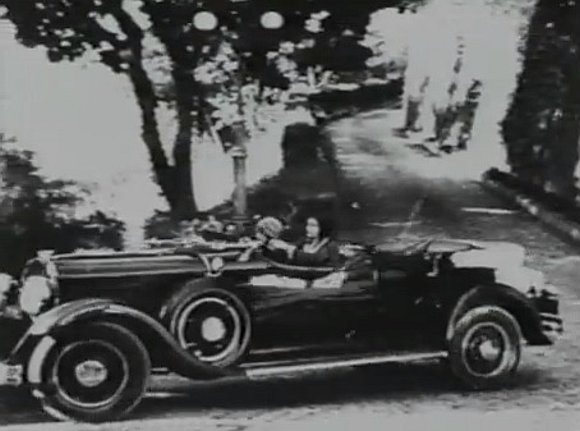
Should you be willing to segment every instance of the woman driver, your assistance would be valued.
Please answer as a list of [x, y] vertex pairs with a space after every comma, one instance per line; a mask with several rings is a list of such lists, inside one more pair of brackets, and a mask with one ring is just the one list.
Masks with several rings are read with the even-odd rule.
[[287, 262], [291, 265], [317, 267], [338, 267], [340, 262], [338, 246], [331, 238], [332, 231], [330, 222], [326, 220], [321, 220], [314, 217], [308, 217], [305, 226], [304, 238], [295, 245], [289, 243], [276, 238], [272, 239], [268, 242], [267, 247], [272, 250], [280, 250], [285, 252], [287, 256]]

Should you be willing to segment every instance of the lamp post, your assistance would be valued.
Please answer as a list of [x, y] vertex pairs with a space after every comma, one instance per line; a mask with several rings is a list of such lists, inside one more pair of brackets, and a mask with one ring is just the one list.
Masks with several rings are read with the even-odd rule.
[[235, 186], [233, 196], [234, 211], [233, 222], [237, 225], [239, 230], [243, 231], [248, 220], [247, 195], [246, 168], [247, 151], [245, 143], [246, 135], [244, 120], [244, 115], [242, 89], [244, 82], [244, 71], [241, 64], [236, 78], [238, 90], [237, 99], [237, 119], [232, 126], [234, 144], [229, 153], [233, 159], [234, 179]]
[[283, 15], [276, 11], [273, 10], [263, 13], [260, 19], [260, 23], [265, 29], [272, 30], [277, 30], [283, 27], [285, 21]]
[[218, 25], [218, 20], [216, 16], [212, 12], [203, 10], [195, 14], [193, 19], [193, 23], [196, 28], [201, 31], [211, 31], [215, 29]]
[[[238, 91], [237, 100], [239, 121], [233, 126], [235, 141], [234, 147], [230, 151], [233, 161], [235, 187], [233, 196], [234, 210], [234, 221], [240, 229], [243, 229], [248, 220], [246, 170], [247, 151], [245, 146], [246, 132], [244, 128], [244, 102], [242, 93], [242, 89], [245, 83], [245, 71], [242, 62], [236, 76]], [[265, 29], [272, 30], [279, 30], [284, 24], [284, 17], [278, 11], [266, 11], [260, 18], [260, 23]]]
[[243, 228], [248, 219], [247, 208], [246, 166], [247, 152], [244, 146], [240, 145], [236, 145], [230, 150], [230, 154], [233, 160], [234, 178], [235, 185], [233, 197], [234, 211], [233, 221], [237, 224], [239, 228]]
[[[231, 125], [232, 131], [233, 145], [229, 151], [233, 161], [234, 181], [233, 204], [234, 208], [233, 221], [242, 232], [249, 220], [248, 213], [247, 197], [246, 168], [247, 150], [245, 145], [246, 133], [243, 120], [244, 116], [242, 89], [245, 82], [245, 72], [240, 60], [240, 68], [235, 78], [238, 89], [237, 106], [238, 121]], [[219, 23], [215, 14], [210, 11], [201, 10], [194, 17], [193, 24], [198, 30], [205, 31], [212, 31], [218, 27]], [[284, 26], [285, 22], [283, 15], [276, 11], [271, 10], [262, 14], [260, 18], [260, 23], [263, 28], [270, 30], [277, 30]]]

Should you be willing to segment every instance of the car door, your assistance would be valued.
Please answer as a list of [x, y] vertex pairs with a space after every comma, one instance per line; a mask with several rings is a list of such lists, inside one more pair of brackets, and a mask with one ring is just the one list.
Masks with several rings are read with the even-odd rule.
[[[362, 260], [344, 272], [338, 271], [333, 274], [327, 271], [316, 278], [309, 276], [303, 279], [295, 275], [291, 276], [270, 273], [254, 278], [251, 284], [252, 309], [257, 336], [266, 344], [279, 346], [286, 345], [349, 346], [355, 349], [364, 348], [370, 343], [383, 346], [390, 337], [388, 329], [399, 326], [411, 314], [406, 311], [411, 308], [414, 300], [413, 279], [404, 269], [394, 266], [377, 271], [375, 263], [371, 258]], [[335, 277], [344, 274], [344, 280], [340, 283], [333, 283]]]
[[433, 262], [426, 256], [421, 254], [406, 256], [397, 256], [386, 263], [377, 265], [378, 279], [375, 297], [381, 308], [381, 312], [377, 317], [375, 329], [381, 336], [383, 344], [388, 348], [413, 350], [421, 346], [427, 347], [438, 339], [435, 335], [439, 329], [437, 322], [438, 310], [438, 303], [437, 299], [439, 278], [433, 271]]
[[301, 278], [295, 274], [288, 275], [275, 271], [269, 271], [251, 277], [244, 285], [238, 286], [239, 290], [243, 291], [251, 310], [254, 328], [254, 341], [261, 347], [276, 347], [308, 345], [320, 345], [331, 341], [336, 323], [325, 315], [321, 305], [328, 297], [336, 294], [328, 289], [323, 291], [312, 287], [312, 277]]
[[371, 347], [382, 350], [410, 348], [430, 338], [432, 298], [433, 287], [436, 280], [429, 276], [429, 262], [424, 260], [423, 255], [395, 257], [384, 262], [379, 259], [370, 259], [350, 270], [347, 279], [342, 288], [334, 291], [315, 292], [321, 299], [319, 313], [340, 322], [340, 328], [351, 343], [358, 343], [366, 348]]

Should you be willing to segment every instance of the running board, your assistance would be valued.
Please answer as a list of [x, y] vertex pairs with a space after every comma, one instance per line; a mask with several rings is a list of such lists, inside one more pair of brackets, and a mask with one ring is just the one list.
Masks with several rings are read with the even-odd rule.
[[355, 356], [347, 356], [319, 358], [315, 358], [305, 361], [287, 360], [287, 361], [255, 363], [246, 364], [241, 367], [248, 378], [262, 377], [303, 372], [326, 370], [349, 367], [378, 364], [423, 361], [442, 359], [447, 357], [447, 351], [432, 351], [434, 352], [408, 353], [403, 353], [375, 354], [363, 356], [359, 355]]

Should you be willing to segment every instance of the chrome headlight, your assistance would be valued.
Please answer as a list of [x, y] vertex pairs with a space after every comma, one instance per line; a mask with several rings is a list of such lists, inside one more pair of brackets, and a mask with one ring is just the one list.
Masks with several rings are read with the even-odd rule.
[[225, 265], [223, 258], [219, 257], [214, 257], [210, 262], [210, 267], [212, 271], [216, 273], [222, 270]]
[[41, 311], [42, 307], [51, 297], [52, 291], [50, 286], [50, 282], [46, 277], [34, 275], [25, 279], [20, 289], [19, 302], [20, 308], [26, 313], [32, 316], [36, 315]]
[[535, 297], [540, 295], [544, 291], [546, 286], [545, 282], [545, 278], [542, 272], [534, 270], [529, 269], [527, 272], [527, 280], [528, 288], [526, 293], [530, 297]]

